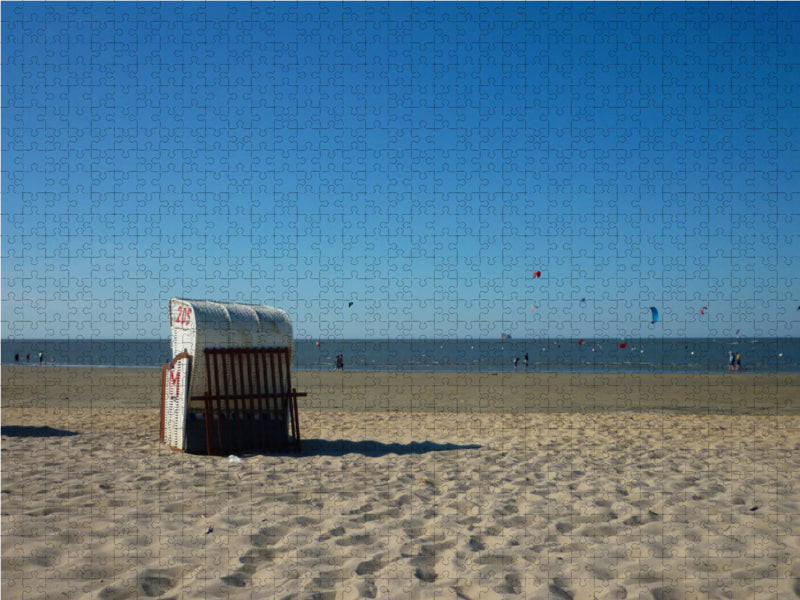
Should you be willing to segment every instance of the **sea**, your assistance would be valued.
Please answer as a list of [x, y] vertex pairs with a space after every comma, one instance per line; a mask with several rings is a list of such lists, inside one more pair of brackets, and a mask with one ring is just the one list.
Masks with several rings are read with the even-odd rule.
[[[663, 338], [621, 340], [603, 339], [471, 339], [295, 340], [292, 369], [303, 371], [333, 370], [337, 354], [343, 354], [345, 370], [359, 371], [442, 372], [509, 372], [515, 370], [525, 372], [524, 359], [528, 354], [528, 372], [669, 373], [706, 373], [727, 372], [729, 351], [741, 355], [742, 371], [760, 373], [800, 373], [800, 338]], [[158, 368], [171, 359], [170, 340], [78, 339], [67, 340], [5, 339], [0, 346], [0, 360], [4, 364], [40, 365], [39, 352], [43, 353], [41, 365]]]

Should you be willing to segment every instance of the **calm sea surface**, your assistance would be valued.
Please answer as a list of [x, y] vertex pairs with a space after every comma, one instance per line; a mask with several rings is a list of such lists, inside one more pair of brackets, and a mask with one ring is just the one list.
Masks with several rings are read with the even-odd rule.
[[[751, 338], [745, 339], [694, 338], [690, 339], [654, 339], [626, 340], [626, 347], [620, 348], [621, 341], [605, 339], [568, 340], [560, 339], [530, 340], [322, 340], [318, 347], [315, 341], [297, 340], [294, 349], [294, 370], [333, 370], [336, 354], [343, 354], [345, 370], [374, 371], [509, 372], [514, 370], [514, 358], [519, 357], [518, 371], [524, 371], [524, 355], [529, 354], [528, 369], [532, 371], [559, 372], [679, 372], [708, 373], [728, 371], [728, 350], [741, 354], [743, 371], [781, 373], [800, 372], [800, 338]], [[43, 352], [43, 364], [158, 368], [171, 357], [169, 340], [3, 340], [1, 348], [2, 364], [15, 364], [15, 354], [19, 354], [21, 364], [39, 365], [38, 353]]]

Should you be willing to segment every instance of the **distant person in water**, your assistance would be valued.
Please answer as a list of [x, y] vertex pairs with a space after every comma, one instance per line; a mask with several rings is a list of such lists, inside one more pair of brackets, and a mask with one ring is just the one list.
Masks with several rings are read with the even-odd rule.
[[40, 365], [44, 364], [43, 363], [43, 358], [44, 356], [42, 352], [39, 352], [38, 355]]
[[19, 363], [20, 356], [19, 353], [16, 353], [14, 358], [15, 362], [15, 363]]
[[526, 372], [528, 369], [529, 360], [529, 356], [527, 352], [526, 353], [524, 357], [524, 366]]
[[741, 371], [741, 353], [739, 352], [737, 352], [736, 357], [736, 369], [737, 371]]
[[513, 361], [514, 369], [514, 371], [517, 371], [518, 367], [519, 357], [515, 357]]
[[735, 367], [735, 357], [731, 350], [729, 350], [729, 371], [734, 371]]

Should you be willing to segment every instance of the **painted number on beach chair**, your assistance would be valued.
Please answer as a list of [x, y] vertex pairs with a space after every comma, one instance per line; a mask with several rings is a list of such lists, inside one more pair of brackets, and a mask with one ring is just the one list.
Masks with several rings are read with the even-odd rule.
[[186, 307], [178, 306], [177, 309], [178, 313], [176, 319], [176, 324], [185, 325], [191, 325], [191, 316], [192, 310], [190, 307]]

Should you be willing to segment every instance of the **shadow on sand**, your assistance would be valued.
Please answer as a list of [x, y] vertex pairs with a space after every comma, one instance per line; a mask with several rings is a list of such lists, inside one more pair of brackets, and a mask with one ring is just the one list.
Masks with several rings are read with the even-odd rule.
[[461, 445], [449, 443], [438, 443], [430, 441], [418, 442], [413, 442], [405, 444], [397, 443], [384, 443], [370, 440], [360, 441], [343, 440], [303, 439], [301, 443], [301, 451], [297, 453], [286, 453], [298, 456], [342, 456], [348, 454], [359, 454], [371, 457], [378, 457], [393, 454], [401, 455], [422, 454], [434, 452], [461, 450], [473, 450], [482, 448], [479, 444], [473, 444]]
[[0, 427], [0, 435], [11, 437], [32, 437], [36, 438], [49, 437], [65, 437], [79, 435], [77, 432], [52, 428], [48, 426], [28, 426], [9, 425]]

